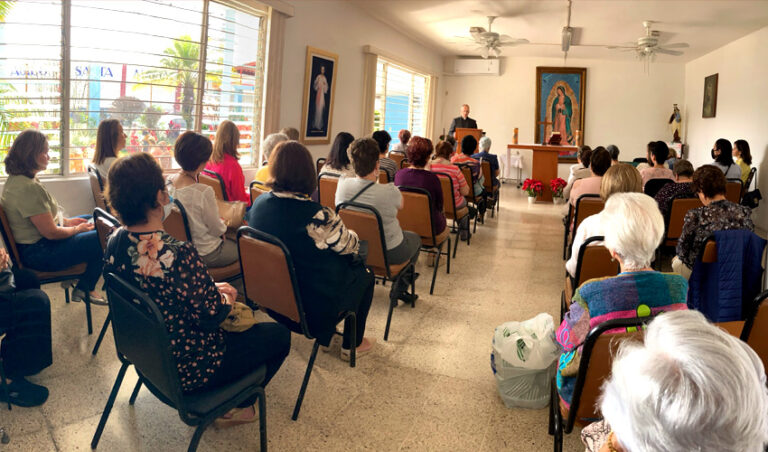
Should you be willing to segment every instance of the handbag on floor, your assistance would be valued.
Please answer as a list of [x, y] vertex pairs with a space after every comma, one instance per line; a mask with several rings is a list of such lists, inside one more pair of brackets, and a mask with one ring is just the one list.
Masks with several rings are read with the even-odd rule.
[[247, 330], [252, 326], [257, 323], [255, 316], [255, 312], [250, 307], [243, 303], [239, 302], [235, 302], [232, 306], [232, 309], [220, 326], [223, 330], [231, 332], [242, 332]]
[[241, 201], [225, 201], [217, 200], [218, 207], [220, 216], [224, 222], [228, 229], [236, 229], [243, 225], [243, 221], [246, 210], [246, 203]]

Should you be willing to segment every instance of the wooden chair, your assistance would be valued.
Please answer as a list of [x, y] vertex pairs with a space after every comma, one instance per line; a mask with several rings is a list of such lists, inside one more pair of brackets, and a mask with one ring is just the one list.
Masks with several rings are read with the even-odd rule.
[[[114, 230], [121, 226], [119, 220], [101, 208], [95, 208], [93, 215], [94, 225], [103, 251], [106, 252], [107, 240]], [[95, 356], [97, 354], [105, 334], [111, 321], [111, 312], [109, 312], [106, 317], [96, 342], [91, 353]]]
[[252, 372], [224, 385], [192, 393], [183, 392], [176, 361], [172, 355], [171, 342], [164, 319], [156, 303], [143, 292], [113, 273], [106, 275], [110, 310], [114, 313], [113, 328], [116, 349], [121, 365], [91, 443], [91, 449], [96, 449], [115, 401], [128, 367], [133, 365], [138, 375], [138, 381], [129, 399], [129, 405], [134, 404], [142, 385], [163, 403], [178, 411], [180, 418], [185, 424], [196, 427], [188, 448], [188, 452], [195, 452], [204, 431], [210, 424], [255, 394], [258, 398], [258, 410], [261, 451], [267, 451], [266, 410], [264, 383], [266, 376], [266, 365], [261, 366]]
[[665, 186], [670, 183], [674, 183], [674, 179], [662, 178], [655, 178], [647, 181], [643, 188], [644, 193], [649, 196], [653, 197]]
[[575, 205], [572, 224], [570, 227], [570, 238], [566, 247], [566, 255], [569, 258], [572, 251], [570, 246], [573, 242], [578, 227], [585, 218], [601, 212], [604, 207], [604, 202], [597, 194], [583, 194], [577, 199]]
[[[174, 205], [169, 214], [163, 222], [163, 227], [166, 232], [177, 240], [192, 243], [192, 236], [190, 231], [188, 218], [185, 208], [178, 199], [173, 199]], [[229, 282], [237, 279], [241, 277], [241, 270], [238, 261], [223, 267], [208, 267], [208, 271], [215, 282]]]
[[205, 169], [198, 175], [198, 182], [210, 186], [214, 191], [215, 198], [222, 201], [228, 201], [228, 197], [226, 191], [226, 187], [223, 179], [221, 175], [213, 171]]
[[251, 204], [260, 196], [265, 193], [269, 193], [270, 189], [265, 185], [260, 182], [256, 181], [252, 181], [249, 188], [250, 200]]
[[379, 171], [378, 179], [378, 183], [381, 184], [386, 184], [390, 182], [388, 176], [387, 172], [383, 170]]
[[335, 201], [335, 196], [337, 187], [340, 177], [334, 174], [328, 173], [321, 173], [318, 177], [318, 197], [320, 204], [331, 209], [335, 209], [336, 206]]
[[406, 157], [399, 162], [399, 164], [398, 168], [401, 169], [412, 167], [408, 159]]
[[326, 162], [326, 158], [318, 158], [316, 161], [316, 174], [319, 175], [322, 171], [322, 169]]
[[494, 186], [490, 162], [486, 160], [480, 159], [481, 168], [484, 179], [484, 189], [487, 194], [486, 200], [490, 203], [488, 207], [490, 210], [492, 219], [494, 216], [494, 209], [498, 212], [500, 199], [500, 185]]
[[[60, 271], [51, 272], [41, 271], [29, 268], [28, 269], [34, 272], [41, 284], [45, 284], [70, 281], [80, 279], [86, 271], [86, 263], [81, 263]], [[25, 267], [22, 262], [20, 256], [13, 233], [3, 207], [0, 205], [0, 232], [2, 235], [5, 247], [9, 254], [13, 265], [20, 269]], [[84, 303], [85, 307], [87, 324], [88, 334], [92, 334], [92, 320], [90, 296], [89, 292], [85, 291]], [[65, 293], [65, 302], [70, 303], [69, 285], [62, 285]]]
[[[475, 218], [473, 228], [473, 233], [476, 232], [477, 222], [480, 216], [479, 209], [482, 199], [479, 199], [474, 193], [474, 185], [475, 179], [470, 167], [465, 164], [456, 165], [460, 168], [462, 174], [464, 177], [469, 188], [469, 194], [465, 198], [468, 204], [470, 203], [474, 205], [474, 207], [478, 209], [478, 213]], [[484, 224], [484, 218], [483, 221]]]
[[[264, 309], [279, 315], [283, 324], [293, 331], [303, 334], [307, 339], [315, 340], [292, 416], [293, 421], [297, 420], [317, 354], [320, 343], [310, 332], [291, 255], [287, 248], [278, 238], [247, 226], [238, 229], [237, 238], [240, 261], [244, 278], [244, 295], [246, 300]], [[339, 314], [338, 322], [350, 319], [351, 343], [356, 345], [356, 314], [350, 310]], [[350, 367], [356, 367], [356, 347], [350, 347]], [[263, 265], [266, 261], [270, 265]]]
[[446, 227], [443, 231], [435, 236], [432, 218], [433, 203], [430, 193], [423, 188], [407, 186], [399, 186], [403, 199], [403, 208], [398, 211], [398, 219], [401, 229], [418, 233], [422, 242], [421, 250], [437, 254], [433, 271], [433, 275], [430, 288], [430, 295], [433, 294], [440, 257], [443, 253], [443, 245], [447, 241], [448, 247], [445, 253], [447, 257], [447, 266], [446, 273], [450, 274], [451, 246], [450, 230]]
[[95, 207], [108, 211], [103, 193], [104, 187], [104, 183], [98, 170], [92, 165], [88, 165], [87, 170], [89, 178], [92, 193], [95, 205]]
[[681, 197], [673, 199], [669, 212], [666, 218], [665, 236], [661, 244], [666, 247], [675, 247], [682, 231], [685, 216], [689, 210], [704, 206], [698, 198], [687, 198]]
[[[583, 426], [587, 424], [583, 419], [601, 419], [598, 401], [604, 381], [609, 378], [613, 359], [620, 344], [625, 340], [642, 340], [642, 327], [653, 319], [653, 317], [640, 317], [642, 318], [616, 319], [607, 321], [596, 326], [588, 333], [583, 345], [580, 364], [571, 401], [570, 410], [561, 403], [557, 389], [555, 379], [553, 379], [550, 403], [549, 424], [549, 433], [554, 439], [554, 452], [562, 452], [563, 435], [571, 433], [575, 425]], [[621, 333], [605, 334], [612, 329], [621, 329], [628, 332]]]
[[[456, 208], [452, 182], [450, 175], [446, 173], [434, 172], [440, 180], [443, 196], [444, 213], [447, 219], [453, 220], [452, 231], [456, 234], [454, 238], [453, 258], [455, 258], [458, 244], [460, 240], [461, 225], [460, 220], [469, 215], [469, 209], [465, 206], [460, 209]], [[471, 234], [469, 234], [469, 222], [467, 222], [467, 245], [469, 246], [471, 238]]]
[[[344, 203], [337, 205], [336, 211], [348, 229], [355, 231], [359, 238], [367, 242], [368, 247], [366, 259], [366, 265], [371, 268], [376, 278], [383, 282], [390, 281], [394, 284], [401, 278], [405, 276], [413, 266], [410, 261], [397, 264], [390, 264], [387, 257], [383, 225], [380, 214], [374, 207], [354, 202], [350, 203]], [[384, 337], [387, 341], [394, 307], [398, 304], [397, 298], [390, 297], [390, 303]], [[415, 295], [415, 284], [411, 284], [411, 292]], [[416, 306], [414, 301], [412, 308]]]
[[751, 306], [742, 330], [740, 336], [741, 340], [745, 342], [755, 351], [762, 361], [765, 368], [768, 368], [768, 301], [768, 289], [757, 296]]
[[726, 199], [734, 203], [738, 204], [740, 203], [743, 189], [743, 183], [741, 179], [728, 179], [726, 183]]
[[604, 236], [593, 236], [584, 241], [579, 249], [577, 264], [574, 278], [566, 273], [565, 288], [561, 297], [561, 320], [571, 304], [572, 298], [577, 288], [590, 279], [615, 276], [621, 271], [618, 262], [614, 261], [609, 252], [602, 244], [599, 245], [595, 243], [604, 241]]
[[401, 163], [405, 158], [406, 160], [406, 154], [402, 152], [394, 151], [390, 151], [388, 154], [388, 158], [389, 158], [395, 162], [397, 168], [402, 168]]

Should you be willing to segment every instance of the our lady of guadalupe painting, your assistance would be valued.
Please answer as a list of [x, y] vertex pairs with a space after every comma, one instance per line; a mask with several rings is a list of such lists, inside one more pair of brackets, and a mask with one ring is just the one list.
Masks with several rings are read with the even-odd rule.
[[[537, 67], [536, 85], [536, 100], [535, 143], [544, 143], [548, 141], [554, 131], [560, 134], [560, 144], [566, 146], [577, 146], [584, 138], [585, 89], [586, 85], [586, 68], [541, 67]], [[575, 161], [575, 152], [563, 151], [559, 157], [559, 162]]]

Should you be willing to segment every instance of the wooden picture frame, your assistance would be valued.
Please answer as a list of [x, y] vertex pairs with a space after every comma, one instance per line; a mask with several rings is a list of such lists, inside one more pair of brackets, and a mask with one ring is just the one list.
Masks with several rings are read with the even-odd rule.
[[339, 55], [307, 45], [305, 76], [303, 91], [303, 98], [300, 141], [306, 145], [329, 144], [331, 137], [333, 111], [335, 95], [335, 88], [338, 71]]
[[[585, 132], [586, 76], [587, 68], [549, 67], [536, 67], [536, 91], [535, 128], [534, 135], [536, 144], [545, 144], [550, 136], [553, 128], [553, 116], [557, 116], [555, 127], [561, 128], [562, 145], [578, 146], [584, 142]], [[576, 163], [576, 154], [564, 151], [558, 157], [558, 163]], [[558, 110], [564, 113], [558, 116]]]
[[704, 84], [702, 118], [712, 118], [716, 116], [717, 95], [718, 85], [718, 78], [719, 74], [718, 73], [705, 77]]

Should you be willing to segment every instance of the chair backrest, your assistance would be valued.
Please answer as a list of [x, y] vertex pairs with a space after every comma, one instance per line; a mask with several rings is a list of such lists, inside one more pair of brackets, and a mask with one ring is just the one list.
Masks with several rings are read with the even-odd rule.
[[753, 167], [752, 167], [742, 189], [742, 197], [748, 191], [751, 184], [754, 178], [757, 168]]
[[[570, 432], [577, 419], [593, 418], [600, 418], [598, 401], [604, 381], [610, 377], [613, 358], [621, 342], [625, 340], [642, 340], [642, 326], [651, 321], [654, 317], [639, 317], [641, 318], [615, 319], [599, 324], [588, 333], [582, 349], [582, 355], [566, 424], [565, 431]], [[614, 333], [609, 331], [618, 329], [622, 331]]]
[[383, 223], [379, 212], [373, 206], [353, 202], [351, 203], [345, 202], [340, 204], [336, 207], [336, 211], [347, 228], [355, 232], [360, 240], [366, 241], [368, 246], [366, 260], [366, 264], [373, 268], [375, 274], [392, 278], [389, 269], [389, 264], [386, 253], [386, 244], [384, 234]]
[[440, 181], [443, 195], [443, 206], [446, 217], [450, 219], [456, 219], [456, 207], [452, 180], [449, 174], [440, 172], [434, 172]]
[[400, 186], [399, 189], [403, 198], [403, 207], [398, 211], [397, 218], [402, 230], [412, 231], [420, 236], [422, 240], [435, 245], [435, 239], [432, 221], [432, 201], [430, 193], [426, 190], [422, 188], [409, 186]]
[[328, 173], [321, 173], [318, 177], [318, 195], [320, 204], [326, 207], [333, 209], [335, 208], [335, 196], [338, 183], [340, 178], [337, 175]]
[[96, 168], [92, 165], [88, 165], [87, 170], [89, 178], [90, 184], [91, 189], [94, 201], [96, 207], [105, 210], [107, 210], [105, 199], [103, 195], [104, 186], [103, 181], [100, 174]]
[[590, 279], [613, 276], [617, 275], [620, 271], [619, 264], [611, 256], [610, 252], [602, 245], [593, 245], [594, 242], [600, 242], [604, 241], [604, 236], [593, 236], [584, 241], [579, 250], [575, 279], [576, 283], [573, 286], [574, 290]]
[[405, 153], [394, 151], [390, 151], [388, 154], [388, 158], [389, 158], [395, 162], [397, 168], [401, 168], [401, 161], [405, 159], [406, 157]]
[[250, 185], [250, 197], [251, 205], [260, 195], [270, 192], [269, 188], [260, 182], [256, 181], [252, 181]]
[[666, 231], [665, 238], [663, 242], [666, 246], [674, 246], [681, 234], [684, 222], [684, 217], [689, 210], [704, 206], [698, 198], [675, 198], [672, 202], [666, 222]]
[[641, 157], [637, 158], [634, 158], [632, 162], [637, 164], [642, 163], [648, 163], [648, 162], [647, 158]]
[[386, 171], [380, 169], [379, 172], [378, 178], [378, 182], [381, 184], [385, 184], [389, 183], [389, 179], [388, 174]]
[[153, 389], [158, 390], [180, 408], [183, 399], [178, 371], [171, 355], [171, 345], [162, 315], [155, 302], [143, 292], [114, 273], [109, 273], [106, 278], [108, 299], [117, 354], [121, 361], [126, 360], [134, 365], [137, 371], [152, 384]]
[[570, 243], [572, 243], [579, 225], [586, 218], [602, 211], [605, 203], [597, 194], [585, 194], [580, 196], [576, 201], [573, 216], [573, 224], [571, 230], [571, 239]]
[[238, 229], [237, 238], [240, 261], [246, 299], [261, 307], [274, 312], [286, 318], [300, 327], [305, 336], [312, 338], [308, 329], [292, 260], [289, 250], [278, 238], [259, 230], [246, 226]]
[[656, 179], [651, 179], [646, 182], [643, 189], [644, 193], [649, 196], [654, 197], [658, 193], [661, 188], [670, 183], [674, 183], [674, 180], [665, 178], [654, 178]]
[[322, 169], [326, 162], [326, 158], [321, 158], [323, 157], [316, 159], [316, 175], [318, 175], [320, 174]]
[[765, 368], [768, 368], [768, 289], [756, 297], [747, 316], [741, 335], [741, 339], [749, 345], [758, 355], [762, 361]]
[[482, 159], [480, 160], [482, 173], [484, 177], [483, 185], [485, 190], [489, 193], [493, 193], [493, 180], [492, 178], [490, 162], [486, 160]]
[[726, 196], [725, 194], [727, 200], [736, 203], [740, 203], [743, 185], [741, 179], [728, 179], [726, 185]]
[[190, 242], [192, 237], [190, 230], [186, 211], [182, 204], [177, 198], [173, 200], [174, 205], [169, 214], [163, 221], [163, 227], [165, 231], [179, 241]]
[[7, 250], [14, 265], [18, 268], [23, 268], [17, 246], [6, 214], [5, 215], [4, 207], [0, 206], [0, 229], [6, 250]]
[[701, 259], [703, 263], [715, 263], [717, 260], [717, 250], [716, 243], [712, 240], [708, 240], [706, 243], [701, 255]]
[[406, 157], [399, 162], [399, 169], [407, 168], [411, 167], [411, 165], [408, 159]]
[[94, 211], [93, 218], [95, 228], [98, 238], [103, 250], [106, 250], [107, 239], [113, 231], [121, 226], [120, 221], [103, 209], [97, 207]]
[[469, 165], [463, 164], [456, 165], [460, 168], [462, 174], [464, 177], [469, 188], [469, 194], [465, 197], [472, 202], [476, 204], [477, 202], [474, 192], [474, 185], [475, 179], [473, 174]]
[[210, 186], [214, 191], [215, 198], [224, 201], [228, 201], [225, 184], [221, 175], [215, 172], [210, 170], [204, 169], [199, 175], [198, 182]]

